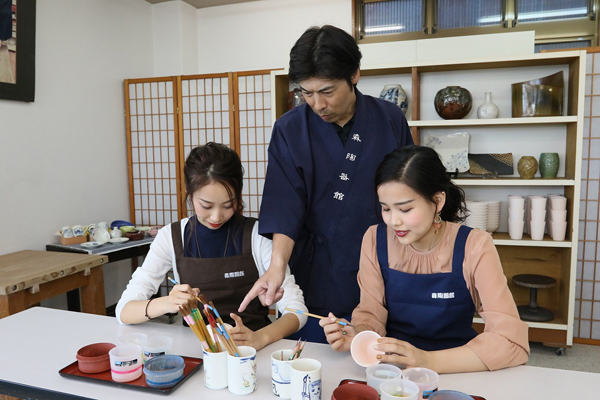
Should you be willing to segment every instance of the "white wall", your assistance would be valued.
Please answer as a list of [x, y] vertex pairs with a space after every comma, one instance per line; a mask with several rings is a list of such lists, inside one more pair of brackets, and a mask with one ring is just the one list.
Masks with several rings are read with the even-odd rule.
[[352, 25], [352, 0], [264, 0], [223, 6], [198, 9], [199, 57], [199, 73], [206, 73], [281, 68], [287, 67], [289, 60], [289, 52], [294, 43], [309, 26], [331, 24], [350, 32]]
[[25, 249], [44, 250], [46, 244], [55, 239], [53, 233], [63, 226], [129, 218], [126, 140], [124, 117], [123, 79], [153, 75], [153, 62], [151, 5], [143, 0], [37, 0], [36, 65], [36, 95], [33, 104], [0, 99], [0, 255]]
[[180, 1], [170, 1], [152, 6], [153, 35], [154, 63], [154, 76], [166, 76], [192, 74], [198, 73], [198, 28], [197, 9], [188, 4]]

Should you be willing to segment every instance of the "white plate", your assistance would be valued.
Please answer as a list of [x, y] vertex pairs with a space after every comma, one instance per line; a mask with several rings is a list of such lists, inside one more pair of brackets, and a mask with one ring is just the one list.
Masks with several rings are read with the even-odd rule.
[[458, 132], [453, 134], [441, 135], [424, 134], [422, 144], [436, 150], [440, 157], [448, 172], [455, 172], [457, 168], [459, 172], [465, 172], [469, 170], [468, 154], [470, 134], [467, 132]]
[[94, 248], [98, 247], [102, 245], [102, 243], [96, 242], [83, 242], [85, 243], [80, 243], [81, 246], [87, 248]]
[[130, 240], [128, 239], [130, 238], [112, 238], [107, 241], [110, 243], [122, 243]]
[[150, 227], [148, 226], [142, 226], [140, 227], [136, 227], [136, 230], [146, 232], [150, 230]]

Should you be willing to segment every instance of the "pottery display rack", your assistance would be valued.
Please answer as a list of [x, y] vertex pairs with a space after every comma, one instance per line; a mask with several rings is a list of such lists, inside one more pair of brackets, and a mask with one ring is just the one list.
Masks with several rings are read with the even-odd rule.
[[[559, 348], [559, 352], [573, 343], [573, 331], [579, 223], [584, 92], [586, 51], [562, 52], [506, 57], [412, 63], [361, 68], [361, 76], [358, 86], [362, 93], [377, 97], [385, 84], [399, 83], [409, 95], [409, 109], [406, 115], [414, 141], [418, 144], [423, 133], [440, 135], [468, 131], [471, 135], [469, 153], [513, 153], [515, 166], [521, 156], [529, 155], [539, 159], [541, 152], [558, 152], [561, 165], [556, 179], [542, 179], [538, 172], [533, 180], [521, 180], [515, 167], [513, 175], [490, 179], [461, 174], [454, 182], [464, 189], [468, 200], [502, 200], [501, 226], [493, 235], [511, 291], [518, 305], [529, 303], [529, 291], [512, 283], [512, 276], [522, 274], [542, 274], [556, 279], [557, 284], [552, 288], [539, 293], [539, 305], [552, 310], [555, 316], [551, 322], [528, 322], [530, 340]], [[568, 226], [565, 241], [554, 241], [547, 234], [542, 241], [532, 241], [528, 234], [524, 234], [522, 240], [511, 240], [507, 232], [507, 202], [509, 194], [534, 195], [562, 194], [568, 198]], [[511, 118], [511, 84], [550, 75], [562, 70], [565, 78], [564, 116]], [[433, 101], [436, 92], [447, 86], [461, 86], [468, 89], [473, 97], [473, 108], [465, 118], [457, 120], [442, 120], [435, 111]], [[273, 122], [288, 110], [287, 97], [290, 86], [286, 71], [272, 71]], [[500, 109], [499, 119], [477, 119], [477, 107], [485, 101], [485, 92], [493, 92], [493, 101]], [[483, 320], [475, 315], [474, 326], [479, 331], [483, 330]]]

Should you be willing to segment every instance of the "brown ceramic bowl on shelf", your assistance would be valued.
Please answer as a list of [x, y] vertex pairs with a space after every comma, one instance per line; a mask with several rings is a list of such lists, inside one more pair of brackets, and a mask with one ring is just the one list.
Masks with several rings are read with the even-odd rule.
[[133, 231], [129, 232], [126, 232], [125, 235], [128, 238], [132, 241], [141, 240], [144, 238], [145, 234], [145, 232], [141, 231]]
[[78, 350], [76, 357], [78, 361], [78, 367], [81, 372], [91, 374], [103, 372], [110, 370], [109, 351], [116, 346], [111, 343], [95, 343], [86, 346]]

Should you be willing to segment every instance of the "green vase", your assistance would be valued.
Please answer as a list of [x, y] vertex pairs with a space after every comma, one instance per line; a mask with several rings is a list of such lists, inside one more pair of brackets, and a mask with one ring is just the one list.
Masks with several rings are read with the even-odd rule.
[[559, 169], [560, 161], [558, 153], [541, 153], [539, 160], [539, 170], [542, 178], [549, 179], [556, 178]]

